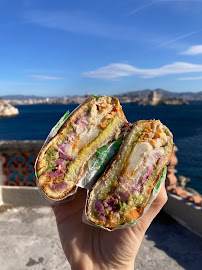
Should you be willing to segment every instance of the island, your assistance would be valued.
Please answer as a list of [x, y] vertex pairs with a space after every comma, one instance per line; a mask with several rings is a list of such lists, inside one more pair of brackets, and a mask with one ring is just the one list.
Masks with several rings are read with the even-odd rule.
[[181, 98], [169, 98], [163, 97], [161, 93], [157, 93], [154, 89], [154, 91], [152, 91], [147, 95], [139, 95], [133, 98], [129, 96], [123, 96], [119, 97], [121, 103], [133, 103], [134, 105], [143, 106], [149, 106], [168, 105], [181, 105], [188, 104], [188, 103], [185, 99]]

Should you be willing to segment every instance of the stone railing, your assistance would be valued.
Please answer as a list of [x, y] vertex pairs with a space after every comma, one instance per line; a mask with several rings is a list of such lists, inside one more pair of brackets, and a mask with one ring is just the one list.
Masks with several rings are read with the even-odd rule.
[[34, 164], [39, 151], [44, 141], [34, 140], [29, 141], [27, 140], [12, 140], [10, 141], [0, 141], [0, 185], [15, 186], [34, 186], [36, 185], [35, 181]]

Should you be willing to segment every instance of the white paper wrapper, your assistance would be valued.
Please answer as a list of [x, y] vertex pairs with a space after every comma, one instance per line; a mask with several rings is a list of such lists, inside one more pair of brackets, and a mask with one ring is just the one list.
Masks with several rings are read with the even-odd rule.
[[122, 225], [117, 226], [115, 229], [111, 229], [105, 228], [99, 225], [97, 225], [87, 219], [86, 208], [89, 196], [89, 192], [88, 190], [87, 196], [85, 208], [82, 218], [83, 222], [89, 225], [103, 229], [107, 230], [108, 231], [114, 231], [114, 230], [126, 228], [134, 226], [137, 222], [139, 218], [143, 216], [149, 208], [154, 200], [157, 196], [160, 190], [165, 177], [167, 171], [167, 167], [165, 166], [163, 169], [161, 176], [159, 180], [151, 193], [151, 195], [146, 207], [145, 207], [142, 215], [137, 219], [129, 223]]
[[[73, 113], [79, 109], [88, 99], [81, 104], [71, 112], [70, 115], [68, 110], [51, 130], [42, 147], [38, 155], [35, 163], [35, 167], [36, 183], [38, 187], [40, 194], [52, 205], [68, 201], [73, 199], [77, 191], [78, 187], [85, 188], [88, 190], [90, 189], [98, 178], [104, 171], [104, 169], [108, 164], [113, 156], [117, 153], [123, 138], [123, 135], [120, 135], [118, 140], [115, 140], [100, 148], [97, 151], [91, 158], [88, 162], [84, 170], [84, 174], [83, 175], [77, 184], [67, 195], [60, 199], [54, 199], [47, 196], [43, 191], [39, 184], [37, 175], [36, 168], [37, 161], [41, 151], [50, 140], [56, 136], [60, 129]], [[96, 98], [98, 96], [93, 96]]]

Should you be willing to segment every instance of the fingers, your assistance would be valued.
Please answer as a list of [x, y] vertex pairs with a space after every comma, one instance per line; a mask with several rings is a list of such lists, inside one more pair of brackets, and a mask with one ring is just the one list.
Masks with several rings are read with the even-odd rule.
[[52, 208], [55, 214], [56, 218], [60, 220], [68, 217], [75, 214], [75, 213], [80, 211], [83, 210], [85, 204], [86, 198], [86, 189], [84, 189], [78, 188], [77, 193], [75, 194], [73, 199], [69, 200], [59, 204], [53, 205], [52, 204]]

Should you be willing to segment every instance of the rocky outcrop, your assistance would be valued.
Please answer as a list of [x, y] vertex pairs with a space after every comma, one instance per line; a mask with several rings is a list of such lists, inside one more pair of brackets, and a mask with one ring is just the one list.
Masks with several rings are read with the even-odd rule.
[[157, 93], [156, 91], [152, 91], [148, 96], [146, 96], [138, 102], [138, 105], [147, 106], [147, 105], [154, 106], [161, 105], [162, 103], [162, 95]]
[[5, 101], [2, 99], [0, 99], [0, 117], [6, 117], [10, 116], [17, 115], [19, 114], [19, 110], [15, 107], [11, 105], [11, 104], [6, 101]]

